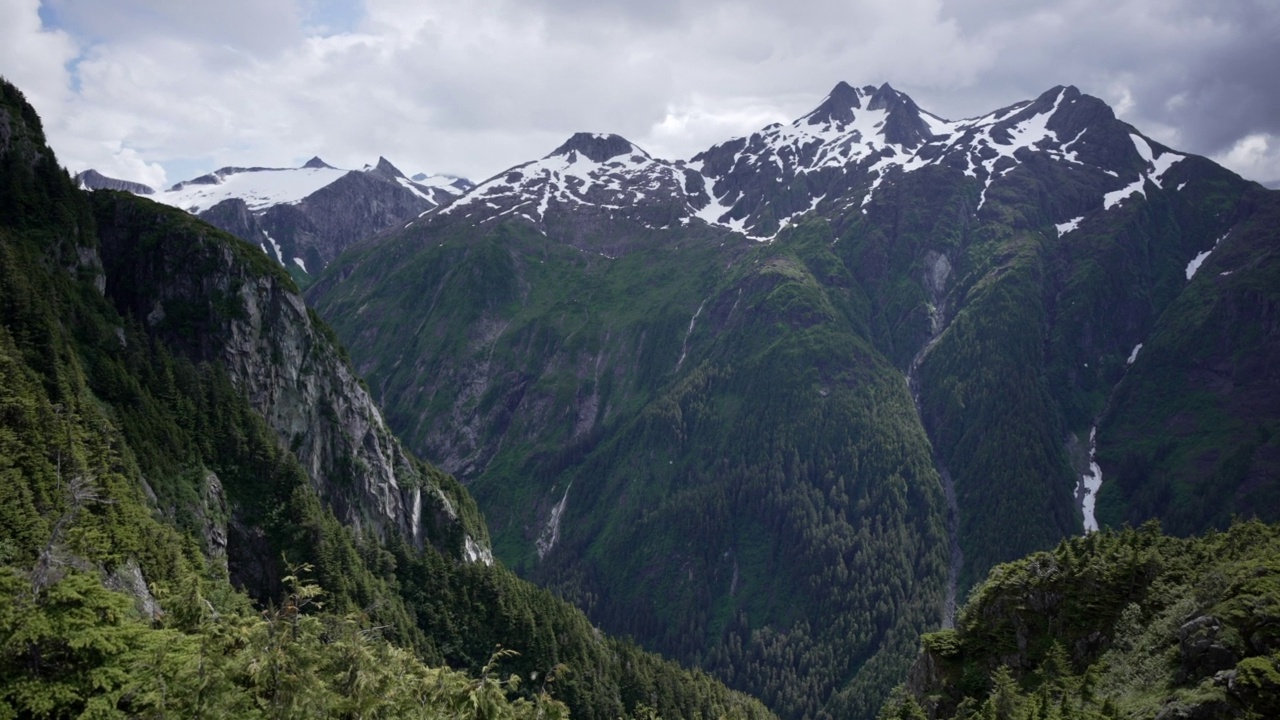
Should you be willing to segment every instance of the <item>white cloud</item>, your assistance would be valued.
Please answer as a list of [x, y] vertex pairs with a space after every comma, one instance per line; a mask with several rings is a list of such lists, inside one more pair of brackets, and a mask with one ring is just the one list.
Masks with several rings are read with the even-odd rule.
[[1245, 177], [1256, 179], [1274, 186], [1280, 179], [1280, 136], [1268, 133], [1255, 133], [1241, 138], [1225, 153], [1212, 157], [1215, 161]]
[[[796, 0], [782, 5], [770, 0], [475, 0], [467, 2], [292, 0], [47, 0], [59, 30], [41, 27], [35, 0], [0, 0], [0, 67], [34, 99], [63, 163], [159, 184], [164, 178], [159, 164], [188, 171], [195, 163], [285, 165], [319, 154], [331, 163], [352, 168], [385, 155], [408, 171], [450, 172], [480, 178], [548, 152], [577, 130], [618, 132], [662, 156], [677, 157], [809, 110], [840, 79], [859, 85], [888, 81], [934, 112], [957, 119], [1037, 95], [1055, 84], [1073, 84], [1114, 104], [1122, 117], [1177, 149], [1226, 156], [1244, 136], [1280, 134], [1279, 97], [1269, 73], [1279, 55], [1272, 47], [1279, 13], [1273, 5], [1246, 0], [1224, 9], [1186, 0], [1155, 8], [1144, 0], [1064, 0], [1050, 4], [993, 0]], [[76, 59], [77, 92], [66, 66]]]
[[78, 56], [76, 44], [68, 34], [61, 31], [45, 29], [39, 16], [39, 0], [0, 0], [0, 73], [20, 88], [39, 113], [57, 113], [70, 98], [70, 74], [66, 66]]

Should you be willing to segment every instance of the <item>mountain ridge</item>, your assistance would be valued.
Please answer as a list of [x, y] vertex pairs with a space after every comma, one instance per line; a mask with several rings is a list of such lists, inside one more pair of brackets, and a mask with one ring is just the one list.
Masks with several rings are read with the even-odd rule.
[[[1269, 518], [1280, 506], [1244, 504], [1233, 495], [1247, 477], [1264, 497], [1276, 484], [1264, 473], [1278, 438], [1274, 408], [1241, 416], [1236, 435], [1155, 431], [1150, 441], [1122, 433], [1117, 406], [1189, 413], [1202, 425], [1231, 407], [1216, 390], [1186, 408], [1166, 407], [1153, 382], [1127, 391], [1155, 363], [1152, 330], [1218, 302], [1213, 292], [1189, 304], [1211, 280], [1187, 267], [1230, 246], [1256, 262], [1239, 288], [1265, 286], [1275, 233], [1226, 234], [1239, 222], [1262, 215], [1275, 196], [1203, 158], [1168, 149], [1117, 118], [1106, 104], [1067, 85], [975, 118], [951, 122], [929, 114], [891, 87], [839, 85], [808, 115], [715, 146], [685, 162], [621, 153], [602, 161], [556, 153], [495, 175], [455, 201], [348, 253], [309, 289], [308, 298], [335, 326], [407, 443], [461, 476], [487, 513], [499, 557], [583, 607], [603, 625], [708, 668], [736, 687], [754, 690], [784, 717], [869, 716], [916, 630], [942, 623], [989, 568], [1083, 531], [1087, 509], [1102, 525], [1168, 511], [1145, 496], [1214, 487], [1204, 513], [1186, 522], [1203, 530], [1232, 509]], [[1265, 292], [1252, 305], [1232, 294], [1229, 345], [1254, 367], [1275, 347]], [[1205, 460], [1164, 491], [1152, 468], [1195, 451]], [[771, 662], [793, 656], [803, 671]], [[661, 600], [638, 592], [638, 576]], [[887, 537], [903, 551], [889, 560]]]

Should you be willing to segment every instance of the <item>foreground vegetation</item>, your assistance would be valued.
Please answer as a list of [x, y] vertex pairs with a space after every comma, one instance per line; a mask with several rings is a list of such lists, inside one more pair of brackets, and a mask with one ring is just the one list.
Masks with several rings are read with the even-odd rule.
[[1280, 526], [1251, 521], [1196, 539], [1165, 537], [1155, 523], [1118, 532], [1106, 530], [1061, 542], [1057, 548], [994, 568], [963, 609], [955, 629], [928, 634], [906, 687], [882, 710], [881, 718], [998, 718], [1002, 720], [1090, 720], [1106, 718], [1271, 718], [1280, 715]]

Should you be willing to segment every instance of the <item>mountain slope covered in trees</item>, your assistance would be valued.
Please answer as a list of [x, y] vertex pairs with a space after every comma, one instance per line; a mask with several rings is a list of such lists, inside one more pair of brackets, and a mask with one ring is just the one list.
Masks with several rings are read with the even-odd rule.
[[602, 626], [709, 669], [733, 686], [758, 694], [784, 717], [869, 716], [908, 663], [919, 632], [947, 622], [960, 598], [991, 568], [1096, 525], [1166, 516], [1180, 534], [1224, 526], [1233, 513], [1276, 520], [1280, 404], [1267, 401], [1277, 365], [1274, 192], [1147, 138], [1098, 100], [1066, 86], [977, 118], [951, 122], [931, 115], [889, 86], [856, 88], [841, 83], [811, 114], [714, 147], [688, 161], [662, 161], [618, 136], [578, 134], [544, 158], [514, 166], [411, 225], [338, 258], [307, 295], [338, 333], [405, 442], [466, 482], [489, 520], [497, 556], [583, 608]]
[[1235, 524], [1226, 531], [1188, 540], [1162, 535], [1155, 523], [1118, 532], [1109, 529], [1061, 542], [1055, 549], [999, 566], [977, 587], [953, 629], [928, 634], [904, 690], [880, 714], [885, 718], [1051, 718], [1269, 718], [1280, 712], [1280, 552], [1280, 527], [1254, 522]]
[[285, 270], [258, 250], [179, 211], [122, 193], [78, 191], [46, 146], [38, 117], [16, 88], [0, 82], [0, 592], [0, 713], [39, 717], [154, 715], [272, 717], [325, 716], [541, 716], [568, 708], [575, 717], [618, 717], [655, 711], [663, 716], [769, 716], [758, 703], [624, 642], [603, 636], [574, 608], [519, 579], [488, 557], [488, 534], [469, 494], [450, 477], [401, 450], [326, 326], [306, 308]]

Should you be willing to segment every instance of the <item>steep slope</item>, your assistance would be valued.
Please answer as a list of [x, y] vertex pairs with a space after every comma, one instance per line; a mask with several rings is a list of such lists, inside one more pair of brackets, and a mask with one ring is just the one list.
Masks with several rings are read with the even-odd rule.
[[[1280, 404], [1243, 402], [1268, 381], [1274, 334], [1269, 290], [1276, 240], [1269, 193], [1204, 159], [1174, 152], [1120, 121], [1105, 103], [1066, 86], [974, 119], [943, 121], [889, 86], [856, 88], [841, 83], [811, 114], [716, 146], [685, 163], [658, 160], [618, 136], [579, 134], [543, 159], [502, 172], [453, 203], [337, 261], [308, 294], [337, 330], [408, 444], [467, 481], [492, 522], [497, 554], [586, 609], [603, 624], [707, 667], [738, 687], [751, 688], [787, 717], [866, 716], [902, 667], [912, 634], [951, 615], [968, 588], [994, 565], [1046, 547], [1095, 523], [1183, 512], [1174, 503], [1149, 501], [1166, 476], [1141, 469], [1164, 461], [1180, 495], [1212, 471], [1218, 488], [1178, 531], [1199, 530], [1237, 511], [1269, 517], [1275, 505], [1247, 507], [1244, 498], [1270, 498], [1278, 481], [1269, 469]], [[1224, 347], [1212, 356], [1219, 387], [1211, 401], [1194, 401], [1196, 432], [1162, 389], [1204, 378], [1203, 355], [1182, 351], [1183, 330], [1222, 321]], [[1233, 253], [1230, 298], [1209, 293], [1204, 275], [1188, 283], [1187, 268], [1234, 228], [1204, 267]], [[1095, 486], [1130, 456], [1134, 480]], [[1145, 407], [1174, 418], [1153, 431]]]
[[1277, 634], [1280, 528], [1253, 522], [1232, 526], [1227, 532], [1189, 540], [1162, 536], [1155, 524], [1121, 532], [1108, 530], [1065, 541], [1056, 548], [993, 569], [965, 607], [955, 629], [928, 635], [903, 694], [887, 706], [881, 717], [997, 717], [1010, 719], [1127, 717], [1190, 718], [1268, 718], [1280, 711], [1280, 638]]
[[[902, 376], [869, 343], [866, 300], [829, 244], [831, 229], [822, 221], [795, 230], [772, 246], [755, 246], [704, 222], [690, 223], [678, 240], [627, 217], [610, 226], [618, 235], [560, 240], [549, 225], [482, 220], [449, 224], [430, 216], [392, 240], [362, 248], [322, 277], [311, 296], [344, 336], [365, 352], [360, 367], [392, 403], [388, 421], [449, 469], [468, 479], [491, 521], [499, 556], [583, 606], [607, 630], [632, 634], [653, 647], [714, 670], [736, 688], [750, 688], [786, 716], [867, 715], [878, 705], [883, 686], [904, 671], [919, 629], [940, 621], [946, 550], [940, 485]], [[545, 217], [571, 216], [577, 199], [558, 202], [553, 194]], [[437, 216], [465, 212], [471, 205], [458, 203]]]
[[[580, 612], [485, 560], [486, 531], [468, 494], [452, 479], [400, 450], [326, 327], [307, 311], [287, 274], [259, 250], [174, 209], [118, 192], [79, 192], [45, 145], [38, 118], [14, 87], [0, 83], [0, 593], [0, 710], [19, 716], [182, 712], [191, 702], [213, 714], [279, 717], [305, 705], [309, 714], [356, 714], [360, 703], [406, 702], [403, 692], [387, 686], [398, 669], [421, 693], [416, 700], [448, 715], [513, 708], [553, 712], [561, 707], [542, 695], [549, 690], [580, 718], [623, 717], [653, 709], [666, 716], [768, 717], [758, 703], [627, 644], [601, 635]], [[493, 679], [496, 672], [555, 679], [527, 685]], [[421, 661], [464, 669], [476, 679], [424, 667]], [[102, 583], [131, 592], [132, 600], [105, 590]], [[466, 705], [447, 706], [438, 691]]]
[[1172, 532], [1186, 535], [1207, 527], [1223, 527], [1234, 516], [1257, 516], [1272, 522], [1280, 518], [1280, 420], [1276, 417], [1280, 402], [1280, 248], [1280, 192], [1255, 190], [1246, 193], [1227, 220], [1228, 230], [1184, 267], [1186, 287], [1129, 355], [1127, 369], [1099, 425], [1097, 457], [1105, 482], [1098, 500], [1098, 520], [1115, 525], [1157, 518]]

